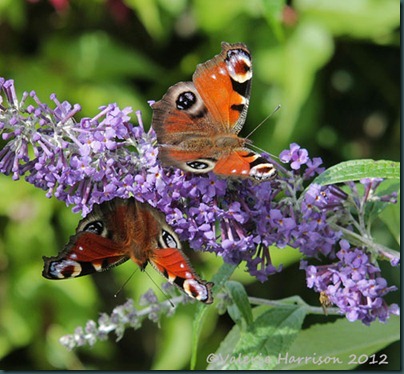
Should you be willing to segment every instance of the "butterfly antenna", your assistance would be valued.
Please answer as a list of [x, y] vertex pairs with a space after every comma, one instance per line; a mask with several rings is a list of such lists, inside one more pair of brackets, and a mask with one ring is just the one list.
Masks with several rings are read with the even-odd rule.
[[128, 283], [134, 275], [138, 269], [135, 269], [131, 275], [129, 277], [122, 285], [114, 295], [115, 299], [118, 295]]
[[260, 152], [260, 153], [264, 153], [269, 154], [272, 158], [280, 160], [279, 159], [279, 157], [270, 152], [267, 151], [253, 144], [249, 144], [249, 147], [254, 149]]
[[154, 280], [149, 274], [145, 268], [144, 271], [152, 282], [161, 292], [164, 296], [169, 302], [174, 309], [175, 306], [169, 297], [162, 289]]
[[247, 139], [260, 127], [275, 113], [281, 108], [281, 105], [279, 103], [275, 109], [274, 109], [272, 113], [271, 113], [254, 128], [245, 138], [246, 139]]

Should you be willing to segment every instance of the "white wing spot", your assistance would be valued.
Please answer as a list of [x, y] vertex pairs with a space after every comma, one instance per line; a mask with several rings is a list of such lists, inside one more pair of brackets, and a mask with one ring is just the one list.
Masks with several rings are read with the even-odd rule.
[[81, 274], [82, 268], [80, 264], [78, 262], [70, 260], [65, 260], [58, 263], [54, 263], [51, 268], [51, 274], [61, 279], [66, 277], [63, 274], [63, 272], [66, 268], [71, 267], [74, 269], [69, 277], [75, 277]]

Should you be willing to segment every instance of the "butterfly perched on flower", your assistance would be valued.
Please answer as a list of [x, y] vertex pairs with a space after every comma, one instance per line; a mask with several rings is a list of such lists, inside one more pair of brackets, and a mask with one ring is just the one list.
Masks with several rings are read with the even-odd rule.
[[201, 280], [195, 272], [181, 249], [181, 243], [177, 235], [166, 222], [163, 214], [147, 204], [138, 202], [134, 198], [126, 199], [116, 198], [110, 201], [94, 206], [92, 212], [79, 222], [75, 235], [71, 236], [69, 241], [61, 252], [57, 256], [48, 258], [44, 256], [44, 267], [42, 275], [49, 279], [60, 279], [73, 278], [107, 270], [124, 262], [131, 258], [143, 271], [148, 262], [171, 283], [177, 286], [189, 296], [193, 298], [208, 304], [213, 302], [211, 291], [212, 283]]
[[164, 165], [177, 167], [186, 171], [202, 174], [212, 171], [217, 175], [225, 177], [251, 178], [255, 180], [269, 180], [275, 178], [277, 174], [275, 167], [264, 158], [246, 147], [251, 141], [237, 136], [245, 122], [249, 103], [252, 75], [252, 62], [251, 55], [245, 44], [241, 43], [230, 44], [223, 41], [221, 53], [204, 63], [198, 65], [193, 76], [192, 82], [180, 82], [169, 88], [161, 100], [152, 104], [153, 113], [152, 126], [156, 133], [159, 146], [159, 158]]

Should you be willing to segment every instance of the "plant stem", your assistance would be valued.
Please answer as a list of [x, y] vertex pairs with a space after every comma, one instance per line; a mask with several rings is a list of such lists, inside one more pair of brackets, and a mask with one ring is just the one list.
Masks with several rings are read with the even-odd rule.
[[[298, 296], [294, 296], [279, 300], [269, 300], [260, 298], [252, 297], [248, 297], [249, 302], [254, 305], [278, 306], [294, 306], [298, 305], [305, 308], [308, 314], [313, 314], [324, 315], [324, 311], [323, 307], [317, 307], [308, 305], [305, 301]], [[339, 308], [327, 308], [327, 315], [341, 315]]]

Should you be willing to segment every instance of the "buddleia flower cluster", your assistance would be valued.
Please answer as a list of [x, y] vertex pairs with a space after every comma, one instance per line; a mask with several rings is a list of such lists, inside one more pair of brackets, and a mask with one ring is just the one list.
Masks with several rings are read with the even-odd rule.
[[0, 152], [0, 172], [15, 179], [24, 177], [26, 181], [46, 191], [46, 196], [59, 199], [84, 216], [97, 204], [116, 198], [127, 198], [133, 195], [138, 201], [146, 202], [164, 213], [168, 224], [195, 250], [214, 252], [229, 264], [245, 264], [248, 272], [263, 283], [270, 275], [282, 270], [272, 264], [270, 246], [281, 248], [288, 246], [298, 249], [304, 256], [301, 266], [306, 272], [308, 286], [323, 295], [352, 321], [359, 320], [366, 324], [378, 319], [384, 322], [390, 314], [398, 314], [398, 305], [387, 305], [383, 297], [397, 287], [387, 285], [376, 262], [377, 257], [388, 258], [393, 266], [399, 265], [399, 254], [368, 245], [369, 241], [349, 241], [351, 235], [364, 236], [363, 217], [363, 205], [376, 200], [392, 203], [396, 201], [397, 194], [379, 196], [376, 191], [381, 181], [372, 179], [360, 181], [365, 191], [360, 195], [354, 182], [343, 187], [334, 185], [322, 186], [309, 182], [324, 171], [321, 158], [310, 158], [307, 151], [294, 143], [276, 159], [267, 154], [262, 154], [277, 168], [279, 176], [275, 180], [258, 183], [249, 179], [220, 179], [213, 174], [195, 175], [172, 168], [163, 168], [159, 161], [155, 134], [152, 129], [145, 131], [140, 112], [136, 112], [136, 125], [131, 122], [131, 108], [120, 109], [115, 103], [100, 108], [100, 112], [94, 117], [77, 119], [81, 106], [59, 101], [55, 95], [51, 95], [52, 108], [40, 101], [35, 92], [23, 93], [21, 101], [17, 97], [13, 81], [0, 78], [0, 132], [5, 145]]
[[[76, 328], [73, 334], [66, 335], [61, 337], [60, 341], [62, 345], [69, 349], [86, 345], [92, 346], [98, 341], [107, 340], [110, 333], [114, 332], [118, 342], [124, 335], [124, 333], [127, 328], [137, 329], [141, 328], [143, 321], [148, 319], [157, 324], [162, 316], [169, 316], [174, 313], [176, 309], [179, 305], [187, 303], [190, 298], [185, 295], [177, 296], [159, 303], [159, 301], [153, 290], [149, 289], [140, 299], [139, 305], [144, 309], [137, 309], [134, 304], [132, 299], [128, 299], [125, 303], [114, 308], [110, 315], [105, 313], [101, 313], [97, 321], [89, 320], [86, 324], [84, 328], [80, 326]], [[170, 287], [173, 291], [173, 285], [166, 283]]]

